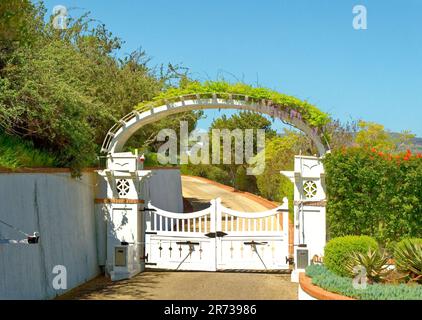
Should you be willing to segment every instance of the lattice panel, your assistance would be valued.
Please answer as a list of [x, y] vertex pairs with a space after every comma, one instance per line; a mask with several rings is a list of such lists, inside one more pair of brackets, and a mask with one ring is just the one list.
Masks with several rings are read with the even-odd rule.
[[304, 184], [303, 188], [304, 194], [307, 199], [311, 199], [315, 197], [317, 194], [317, 186], [315, 182], [313, 181], [306, 181]]
[[130, 189], [130, 184], [128, 180], [124, 179], [119, 179], [116, 184], [116, 188], [119, 195], [120, 196], [125, 196], [129, 193]]

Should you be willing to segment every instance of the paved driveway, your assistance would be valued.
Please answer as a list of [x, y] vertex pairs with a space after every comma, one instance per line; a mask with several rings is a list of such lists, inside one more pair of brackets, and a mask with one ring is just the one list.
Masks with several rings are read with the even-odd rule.
[[282, 274], [247, 273], [203, 272], [153, 272], [149, 271], [140, 274], [129, 280], [113, 282], [104, 277], [99, 277], [91, 281], [63, 296], [59, 299], [83, 299], [94, 300], [115, 299], [180, 300], [251, 300], [261, 300], [265, 299], [280, 300], [288, 300], [297, 299], [297, 284], [290, 282], [290, 275]]
[[215, 185], [210, 180], [208, 183], [206, 179], [200, 179], [190, 176], [181, 176], [182, 181], [183, 197], [187, 199], [192, 205], [195, 211], [201, 210], [209, 206], [209, 200], [220, 197], [223, 205], [231, 209], [246, 212], [257, 212], [269, 210], [269, 207], [263, 205], [239, 192], [234, 192], [219, 185]]

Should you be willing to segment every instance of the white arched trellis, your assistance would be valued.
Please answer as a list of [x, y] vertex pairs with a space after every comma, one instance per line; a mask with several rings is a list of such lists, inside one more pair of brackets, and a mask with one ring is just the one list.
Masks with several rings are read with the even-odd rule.
[[[130, 152], [123, 152], [123, 148], [130, 137], [143, 127], [173, 114], [189, 111], [205, 109], [235, 109], [251, 111], [266, 114], [302, 131], [313, 141], [320, 157], [296, 156], [294, 170], [281, 172], [294, 183], [294, 235], [293, 252], [296, 269], [304, 268], [309, 262], [309, 258], [322, 255], [325, 242], [325, 195], [324, 170], [321, 159], [328, 150], [322, 141], [318, 128], [310, 126], [298, 110], [290, 109], [278, 105], [268, 100], [259, 99], [237, 94], [202, 93], [182, 96], [164, 101], [158, 106], [158, 102], [146, 110], [135, 110], [126, 115], [109, 130], [103, 143], [101, 151], [107, 154], [107, 169], [97, 171], [105, 183], [104, 188], [99, 188], [96, 207], [99, 216], [103, 217], [106, 228], [107, 239], [98, 244], [107, 243], [102, 258], [102, 264], [113, 280], [127, 278], [141, 271], [147, 263], [152, 264], [151, 259], [156, 259], [151, 248], [151, 239], [158, 230], [148, 230], [148, 213], [153, 207], [145, 208], [144, 203], [150, 198], [145, 185], [153, 173], [148, 170], [143, 170], [142, 160]], [[220, 239], [222, 223], [214, 225], [211, 233]], [[284, 242], [287, 238], [287, 214], [283, 224]], [[166, 219], [176, 219], [178, 215], [166, 215]], [[239, 216], [229, 210], [225, 215]], [[245, 244], [256, 244], [245, 239]], [[176, 229], [181, 225], [175, 223]], [[161, 243], [157, 248], [161, 251]]]
[[162, 105], [145, 111], [139, 111], [135, 110], [126, 115], [109, 130], [103, 143], [101, 151], [104, 153], [115, 153], [122, 152], [124, 145], [135, 132], [147, 124], [155, 122], [163, 118], [173, 114], [194, 110], [205, 109], [232, 109], [247, 110], [266, 114], [274, 118], [278, 118], [285, 123], [289, 124], [300, 130], [310, 137], [317, 147], [320, 156], [324, 155], [327, 150], [320, 137], [317, 129], [310, 126], [303, 120], [301, 114], [295, 110], [283, 110], [278, 106], [267, 100], [258, 100], [244, 95], [218, 94], [212, 94], [212, 98], [209, 94], [200, 94], [181, 96], [166, 102]]

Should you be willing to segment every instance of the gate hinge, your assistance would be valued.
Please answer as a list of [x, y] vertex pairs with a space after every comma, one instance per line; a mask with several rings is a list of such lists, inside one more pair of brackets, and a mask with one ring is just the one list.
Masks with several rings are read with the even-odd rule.
[[286, 264], [293, 265], [294, 263], [294, 257], [291, 256], [287, 257], [286, 255], [285, 259], [286, 257]]

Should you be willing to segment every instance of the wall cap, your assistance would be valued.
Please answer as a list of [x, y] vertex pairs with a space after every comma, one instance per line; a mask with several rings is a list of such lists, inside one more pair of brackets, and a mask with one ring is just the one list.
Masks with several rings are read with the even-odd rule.
[[139, 204], [143, 204], [146, 202], [142, 199], [135, 199], [117, 198], [97, 198], [93, 201], [97, 204]]
[[[0, 167], [0, 174], [4, 173], [8, 174], [19, 173], [31, 173], [35, 174], [42, 173], [46, 174], [63, 173], [71, 173], [71, 172], [70, 168], [66, 168], [46, 167], [25, 167], [12, 169], [10, 168]], [[93, 172], [98, 169], [96, 168], [84, 168], [80, 170], [82, 171], [80, 172]]]
[[180, 167], [167, 167], [161, 166], [163, 167], [153, 167], [147, 166], [149, 167], [144, 167], [144, 170], [152, 170], [150, 171], [157, 170], [180, 170]]

